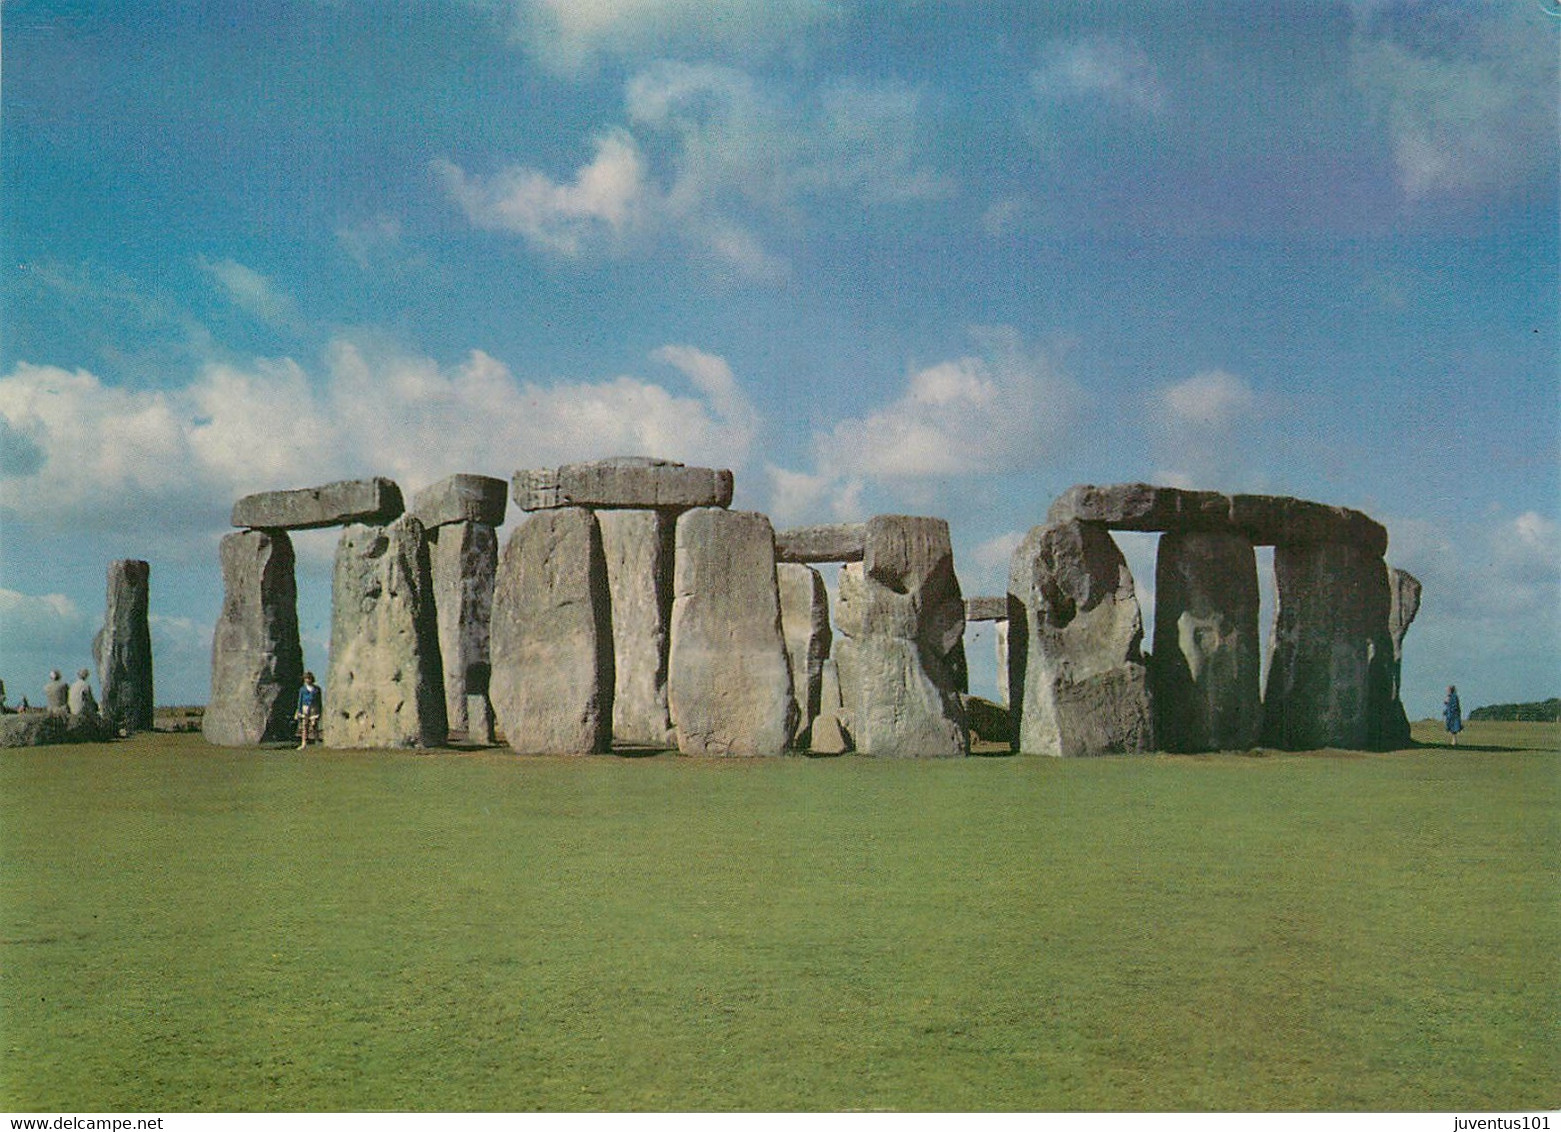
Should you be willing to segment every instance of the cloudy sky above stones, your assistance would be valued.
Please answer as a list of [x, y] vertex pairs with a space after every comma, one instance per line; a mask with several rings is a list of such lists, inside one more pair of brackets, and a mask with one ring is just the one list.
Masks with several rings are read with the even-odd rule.
[[[1429, 715], [1452, 680], [1470, 704], [1553, 695], [1561, 688], [1557, 321], [1557, 34], [1542, 0], [1248, 4], [867, 3], [848, 0], [434, 0], [405, 6], [335, 0], [79, 3], [9, 0], [0, 127], [5, 252], [0, 367], [0, 679], [37, 700], [45, 668], [85, 665], [110, 558], [151, 560], [159, 701], [204, 701], [212, 624], [221, 601], [215, 549], [238, 494], [385, 473], [410, 490], [444, 476], [640, 452], [735, 469], [738, 503], [789, 525], [897, 511], [947, 516], [967, 593], [1002, 592], [1010, 549], [1070, 483], [1132, 480], [1296, 495], [1362, 508], [1388, 524], [1391, 560], [1427, 583], [1405, 664], [1410, 714]], [[300, 539], [305, 645], [323, 666], [331, 536]], [[1124, 539], [1151, 608], [1153, 540]]]

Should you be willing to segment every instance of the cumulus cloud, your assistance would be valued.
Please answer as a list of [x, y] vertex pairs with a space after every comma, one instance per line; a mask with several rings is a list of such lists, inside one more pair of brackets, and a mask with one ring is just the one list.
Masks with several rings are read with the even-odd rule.
[[505, 477], [522, 462], [544, 464], [620, 454], [647, 453], [693, 462], [739, 467], [747, 460], [758, 424], [756, 414], [725, 360], [687, 346], [669, 346], [656, 357], [675, 368], [689, 388], [685, 392], [629, 375], [600, 380], [541, 383], [520, 380], [499, 360], [477, 350], [454, 367], [337, 338], [315, 373], [288, 359], [260, 360], [247, 367], [210, 365], [185, 387], [148, 392], [110, 387], [88, 372], [22, 364], [0, 379], [0, 423], [35, 449], [38, 458], [4, 469], [1, 514], [44, 525], [94, 524], [108, 529], [145, 523], [155, 513], [159, 527], [209, 527], [238, 494], [371, 474], [389, 474], [409, 490], [457, 471], [485, 471]]
[[823, 199], [846, 200], [873, 209], [944, 198], [956, 191], [953, 179], [935, 169], [923, 156], [929, 105], [924, 91], [898, 82], [837, 82], [807, 91], [761, 82], [738, 68], [720, 64], [659, 61], [637, 70], [626, 83], [623, 101], [628, 123], [598, 135], [594, 157], [565, 181], [520, 164], [489, 177], [477, 177], [444, 158], [433, 165], [446, 191], [477, 227], [519, 234], [535, 247], [570, 257], [623, 252], [634, 245], [631, 238], [661, 238], [680, 243], [695, 256], [753, 279], [772, 280], [786, 276], [786, 260], [766, 246], [765, 232], [805, 223], [805, 204]]
[[530, 54], [556, 73], [575, 76], [594, 67], [603, 56], [634, 56], [649, 51], [662, 52], [721, 51], [749, 56], [794, 47], [800, 34], [834, 18], [836, 5], [826, 0], [516, 0], [514, 29]]
[[1136, 44], [1101, 35], [1054, 40], [1043, 51], [1040, 66], [1030, 74], [1032, 92], [1044, 102], [1092, 102], [1139, 115], [1156, 116], [1165, 110], [1169, 99], [1168, 91], [1151, 60]]
[[51, 667], [67, 672], [92, 663], [90, 649], [92, 636], [96, 629], [88, 616], [69, 598], [61, 594], [31, 595], [0, 587], [0, 677], [7, 680], [7, 703], [14, 708], [24, 694], [34, 706], [43, 706], [42, 688]]
[[644, 163], [633, 137], [617, 129], [596, 138], [594, 158], [575, 172], [573, 180], [563, 184], [535, 169], [515, 165], [489, 178], [474, 177], [444, 158], [435, 161], [433, 167], [447, 191], [477, 228], [517, 233], [535, 246], [570, 258], [599, 247], [615, 247], [638, 226], [647, 207], [650, 190], [645, 179]]
[[818, 507], [831, 498], [855, 500], [869, 484], [917, 493], [930, 481], [1013, 471], [1043, 464], [1065, 451], [1083, 404], [1077, 385], [1043, 352], [1027, 346], [1012, 328], [996, 327], [973, 330], [979, 352], [911, 371], [901, 396], [863, 416], [844, 420], [813, 438], [814, 471], [803, 475], [771, 475], [777, 509]]
[[1391, 4], [1363, 10], [1352, 47], [1351, 72], [1355, 83], [1386, 130], [1403, 192], [1412, 201], [1436, 196], [1469, 197], [1502, 192], [1554, 175], [1557, 157], [1556, 59], [1552, 29], [1539, 4], [1472, 6], [1451, 14], [1423, 13]]
[[1162, 388], [1148, 406], [1154, 442], [1164, 465], [1155, 473], [1157, 481], [1172, 486], [1191, 488], [1237, 488], [1254, 491], [1261, 477], [1249, 462], [1248, 454], [1258, 448], [1257, 434], [1264, 415], [1263, 400], [1243, 377], [1215, 368]]

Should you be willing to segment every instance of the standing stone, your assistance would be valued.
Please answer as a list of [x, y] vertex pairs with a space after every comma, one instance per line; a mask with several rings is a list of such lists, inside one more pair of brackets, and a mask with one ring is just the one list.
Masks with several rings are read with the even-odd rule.
[[1388, 693], [1392, 645], [1388, 630], [1390, 600], [1387, 570], [1380, 556], [1349, 543], [1316, 542], [1278, 545], [1275, 551], [1276, 610], [1264, 704], [1263, 744], [1291, 751], [1331, 747], [1359, 749], [1377, 745]]
[[1258, 744], [1262, 723], [1259, 633], [1259, 595], [1254, 548], [1246, 536], [1232, 532], [1172, 532], [1160, 537], [1156, 571], [1156, 625], [1151, 663], [1156, 735], [1160, 748], [1170, 751], [1245, 750]]
[[139, 560], [117, 560], [110, 563], [107, 573], [107, 597], [104, 625], [94, 639], [93, 650], [102, 697], [101, 712], [113, 728], [131, 732], [152, 730], [154, 718], [153, 661], [149, 624], [149, 563]]
[[1010, 573], [1009, 674], [1016, 751], [1063, 757], [1144, 751], [1154, 746], [1147, 674], [1141, 652], [1143, 628], [1133, 580], [1122, 553], [1103, 526], [1071, 520], [1033, 528], [1013, 554]]
[[685, 754], [736, 755], [778, 755], [784, 752], [793, 738], [799, 712], [793, 699], [778, 596], [773, 529], [764, 514], [709, 508], [688, 510], [676, 521], [674, 590], [669, 665], [669, 700], [679, 748]]
[[253, 530], [232, 533], [221, 539], [220, 555], [224, 585], [224, 603], [213, 634], [211, 694], [202, 721], [202, 733], [208, 742], [220, 746], [252, 746], [293, 737], [293, 713], [303, 671], [303, 657], [298, 630], [293, 547], [286, 532]]
[[800, 713], [793, 745], [800, 749], [810, 749], [812, 723], [820, 714], [823, 665], [831, 646], [828, 598], [821, 574], [809, 565], [781, 562], [776, 565], [783, 633], [785, 637], [793, 694]]
[[969, 740], [959, 688], [963, 658], [964, 602], [954, 570], [947, 523], [941, 519], [879, 515], [868, 522], [863, 562], [843, 565], [840, 578], [838, 663], [845, 711], [855, 749], [867, 755], [911, 757], [963, 756], [969, 754]]
[[668, 707], [667, 674], [672, 591], [674, 518], [669, 514], [647, 509], [597, 511], [610, 598], [614, 677], [612, 728], [614, 742], [669, 748], [677, 744]]
[[447, 740], [447, 719], [427, 539], [422, 523], [408, 515], [387, 526], [350, 525], [344, 529], [337, 547], [333, 579], [330, 668], [323, 690], [322, 736], [326, 746], [337, 748], [439, 747]]
[[468, 741], [474, 743], [492, 744], [496, 741], [495, 718], [491, 702], [487, 693], [471, 694], [467, 697], [466, 712]]
[[471, 727], [467, 712], [468, 696], [488, 694], [490, 618], [498, 555], [497, 535], [491, 524], [456, 520], [428, 531], [431, 581], [437, 621], [448, 729], [466, 733]]
[[1402, 701], [1401, 683], [1404, 638], [1418, 611], [1423, 586], [1412, 574], [1387, 566], [1390, 599], [1388, 629], [1393, 656], [1388, 669], [1388, 699], [1380, 728], [1379, 743], [1386, 750], [1406, 747], [1412, 742], [1410, 727]]
[[1009, 620], [1005, 617], [995, 623], [996, 677], [1000, 703], [1006, 708], [1010, 706], [1009, 654]]
[[492, 609], [490, 698], [510, 748], [521, 753], [584, 754], [609, 751], [612, 737], [614, 670], [609, 594], [600, 530], [596, 517], [585, 508], [566, 508], [534, 514], [514, 530], [501, 555]]
[[816, 754], [842, 754], [851, 750], [851, 743], [844, 717], [840, 676], [835, 658], [829, 657], [824, 660], [821, 667], [819, 711], [811, 727], [810, 750]]

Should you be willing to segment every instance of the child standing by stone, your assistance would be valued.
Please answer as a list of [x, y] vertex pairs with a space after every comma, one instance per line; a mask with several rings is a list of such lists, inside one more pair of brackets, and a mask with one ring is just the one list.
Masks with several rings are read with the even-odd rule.
[[315, 682], [314, 673], [306, 671], [303, 677], [303, 684], [299, 691], [295, 717], [299, 723], [300, 742], [299, 749], [303, 749], [308, 743], [312, 734], [316, 743], [320, 742], [320, 722], [323, 696], [320, 688]]

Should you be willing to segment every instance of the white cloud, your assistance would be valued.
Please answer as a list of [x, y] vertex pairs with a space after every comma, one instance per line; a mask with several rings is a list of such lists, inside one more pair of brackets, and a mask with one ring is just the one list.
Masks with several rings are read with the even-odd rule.
[[836, 5], [825, 0], [516, 0], [516, 32], [531, 54], [558, 74], [573, 75], [589, 70], [604, 56], [626, 57], [646, 53], [724, 51], [744, 55], [762, 54], [779, 49], [794, 49], [801, 34], [834, 18]]
[[1169, 486], [1199, 489], [1216, 488], [1258, 490], [1265, 478], [1260, 467], [1253, 464], [1251, 454], [1264, 450], [1261, 430], [1265, 414], [1264, 400], [1243, 377], [1220, 369], [1205, 371], [1161, 389], [1148, 406], [1152, 434], [1157, 451], [1164, 464], [1155, 474], [1156, 481]]
[[15, 708], [24, 694], [35, 707], [43, 705], [42, 688], [52, 667], [69, 673], [84, 665], [91, 665], [91, 641], [97, 628], [71, 599], [61, 594], [31, 595], [0, 587], [0, 679], [7, 680], [7, 704]]
[[292, 328], [300, 325], [301, 317], [295, 301], [284, 292], [280, 291], [268, 277], [230, 259], [212, 261], [201, 258], [197, 264], [221, 287], [223, 292], [232, 304], [265, 324], [279, 328]]
[[844, 498], [858, 502], [867, 485], [885, 486], [918, 498], [932, 481], [1004, 472], [1044, 465], [1065, 451], [1082, 404], [1077, 386], [1044, 353], [1027, 347], [1010, 327], [974, 330], [981, 352], [917, 369], [908, 375], [904, 392], [897, 399], [860, 417], [841, 420], [830, 431], [816, 434], [813, 441], [814, 470], [806, 474], [770, 474], [777, 503], [795, 507], [811, 500], [815, 506], [834, 496], [837, 513]]
[[455, 471], [476, 471], [507, 477], [520, 459], [538, 465], [626, 453], [641, 453], [730, 467], [747, 462], [759, 419], [724, 359], [686, 346], [667, 347], [656, 358], [676, 367], [694, 388], [690, 395], [633, 376], [542, 384], [518, 380], [505, 364], [478, 350], [452, 368], [415, 355], [375, 350], [338, 338], [315, 373], [288, 359], [261, 360], [248, 367], [210, 365], [185, 388], [141, 392], [106, 386], [91, 373], [22, 364], [0, 379], [0, 418], [9, 434], [25, 438], [37, 455], [5, 474], [0, 513], [47, 526], [135, 527], [154, 521], [159, 526], [209, 527], [239, 494], [373, 474], [391, 475], [408, 491]]
[[447, 191], [478, 228], [516, 233], [542, 249], [572, 257], [599, 247], [615, 247], [641, 223], [650, 191], [646, 183], [643, 159], [633, 138], [625, 131], [614, 129], [596, 138], [594, 159], [576, 171], [573, 182], [561, 183], [536, 170], [515, 165], [490, 178], [472, 177], [446, 159], [434, 161], [434, 168]]
[[1045, 102], [1083, 101], [1098, 102], [1139, 115], [1157, 115], [1165, 111], [1169, 98], [1168, 91], [1149, 57], [1136, 44], [1098, 35], [1052, 41], [1044, 50], [1041, 65], [1030, 76], [1031, 90]]
[[1477, 196], [1505, 191], [1553, 174], [1557, 159], [1556, 58], [1552, 26], [1538, 5], [1472, 6], [1456, 20], [1424, 18], [1418, 13], [1400, 13], [1392, 6], [1364, 12], [1352, 49], [1352, 77], [1372, 110], [1384, 124], [1403, 191], [1411, 201], [1436, 196]]
[[491, 177], [475, 177], [446, 159], [433, 163], [444, 188], [477, 227], [519, 234], [535, 247], [569, 257], [627, 251], [636, 236], [646, 248], [653, 237], [674, 241], [720, 270], [770, 282], [787, 276], [788, 261], [767, 246], [766, 232], [784, 233], [806, 223], [807, 205], [826, 199], [877, 209], [945, 198], [955, 192], [955, 182], [928, 163], [923, 154], [929, 109], [924, 92], [899, 82], [841, 82], [803, 91], [760, 82], [740, 69], [720, 64], [659, 61], [639, 69], [628, 79], [624, 94], [628, 125], [599, 134], [593, 158], [566, 182], [519, 164]]

